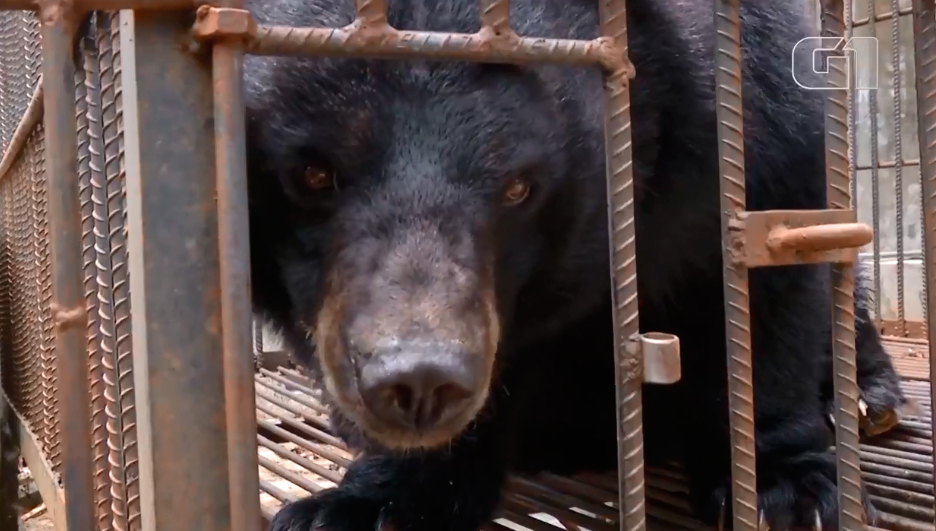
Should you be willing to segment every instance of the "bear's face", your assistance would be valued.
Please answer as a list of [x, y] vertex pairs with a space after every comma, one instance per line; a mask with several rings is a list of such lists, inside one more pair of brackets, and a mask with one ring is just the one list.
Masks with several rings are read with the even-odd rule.
[[483, 406], [491, 388], [499, 344], [510, 336], [517, 298], [551, 247], [547, 204], [568, 201], [568, 167], [557, 103], [538, 75], [518, 67], [412, 62], [343, 60], [281, 61], [248, 84], [252, 206], [254, 242], [269, 250], [288, 305], [288, 325], [316, 341], [316, 355], [327, 390], [342, 413], [378, 443], [391, 448], [434, 447], [448, 442], [465, 428]]

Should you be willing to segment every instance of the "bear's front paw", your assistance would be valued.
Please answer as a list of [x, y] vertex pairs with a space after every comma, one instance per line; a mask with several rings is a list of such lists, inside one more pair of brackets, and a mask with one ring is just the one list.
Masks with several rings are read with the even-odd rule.
[[[771, 531], [789, 531], [793, 529], [810, 529], [814, 531], [835, 531], [838, 527], [838, 497], [834, 459], [813, 461], [809, 466], [778, 467], [770, 473], [759, 473], [758, 481], [761, 487], [758, 491], [758, 524], [761, 529], [767, 528]], [[715, 503], [705, 512], [710, 524], [715, 525], [720, 529], [730, 526], [731, 512], [731, 481], [726, 479], [724, 485], [707, 498]], [[863, 491], [862, 497], [867, 523], [872, 525], [876, 520], [877, 512]]]
[[[919, 403], [912, 399], [905, 398], [897, 386], [886, 385], [887, 382], [874, 382], [859, 389], [859, 402], [860, 428], [862, 433], [869, 437], [874, 437], [889, 431], [894, 428], [907, 417], [922, 416], [924, 412]], [[835, 407], [834, 400], [829, 400], [826, 405], [829, 426], [834, 432], [835, 420]]]
[[394, 527], [390, 525], [390, 512], [393, 508], [391, 502], [383, 502], [377, 499], [354, 493], [339, 487], [323, 491], [314, 496], [285, 505], [275, 516], [270, 524], [269, 531], [394, 531]]

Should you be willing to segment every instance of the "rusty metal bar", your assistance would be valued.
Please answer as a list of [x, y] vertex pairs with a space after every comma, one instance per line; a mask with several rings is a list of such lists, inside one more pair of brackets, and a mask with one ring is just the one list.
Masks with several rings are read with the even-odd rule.
[[[891, 160], [889, 161], [883, 161], [864, 166], [859, 165], [854, 168], [857, 170], [863, 170], [880, 169], [893, 168], [897, 165], [895, 160]], [[909, 159], [901, 161], [901, 165], [906, 168], [912, 166], [919, 166], [922, 162], [918, 159]]]
[[0, 0], [0, 11], [13, 10], [41, 10], [45, 7], [47, 12], [53, 12], [56, 8], [61, 9], [67, 7], [77, 12], [100, 11], [117, 11], [126, 9], [168, 11], [188, 9], [192, 9], [209, 2], [206, 0], [73, 0], [69, 1], [53, 0]]
[[[619, 523], [621, 531], [642, 531], [646, 529], [646, 522], [642, 406], [643, 363], [639, 341], [633, 160], [629, 86], [628, 79], [633, 73], [629, 64], [621, 64], [618, 68], [605, 71], [605, 149], [607, 181], [610, 263], [613, 309], [618, 451], [618, 467]], [[600, 34], [615, 48], [620, 50], [625, 61], [628, 57], [626, 4], [624, 0], [605, 0], [600, 3]]]
[[[252, 531], [261, 517], [258, 493], [258, 460], [256, 438], [257, 429], [254, 381], [254, 363], [252, 357], [250, 287], [250, 262], [246, 157], [245, 116], [242, 90], [243, 40], [234, 36], [215, 41], [212, 50], [212, 62], [218, 218], [222, 329], [227, 437], [230, 485], [232, 531]], [[241, 8], [243, 0], [226, 0], [221, 3], [224, 7]]]
[[[861, 19], [856, 19], [853, 24], [853, 28], [857, 28], [866, 25], [871, 24], [873, 18], [874, 22], [880, 22], [895, 18], [892, 10], [879, 14], [875, 14], [873, 7], [869, 12], [871, 15]], [[909, 15], [912, 11], [911, 7], [907, 6], [899, 9], [898, 14], [900, 16]]]
[[[875, 319], [882, 320], [881, 302], [882, 286], [881, 270], [880, 213], [880, 168], [894, 166], [885, 166], [879, 162], [878, 117], [877, 97], [878, 91], [874, 90], [869, 94], [870, 142], [872, 204], [872, 226], [875, 237], [873, 241], [873, 274], [874, 292], [877, 296], [873, 297]], [[867, 0], [867, 9], [870, 17], [874, 17], [877, 0]], [[873, 39], [877, 37], [876, 26], [873, 22], [869, 27], [870, 35]], [[856, 20], [852, 25], [852, 30], [859, 26]], [[898, 161], [891, 161], [895, 166]]]
[[[918, 129], [923, 199], [924, 225], [922, 229], [923, 243], [925, 251], [925, 282], [927, 297], [926, 303], [928, 319], [929, 384], [931, 397], [936, 397], [936, 363], [934, 355], [933, 343], [936, 339], [936, 2], [932, 0], [913, 0], [914, 46], [918, 119]], [[936, 463], [936, 431], [930, 434], [933, 445], [933, 458]], [[936, 407], [931, 407], [931, 426], [936, 426]]]
[[584, 65], [600, 65], [610, 72], [624, 71], [627, 77], [633, 77], [633, 70], [622, 47], [606, 37], [590, 41], [525, 37], [497, 38], [490, 33], [462, 34], [397, 30], [388, 26], [369, 27], [365, 30], [358, 23], [341, 28], [299, 28], [280, 26], [257, 26], [255, 34], [248, 36], [245, 52], [255, 55], [295, 56], [318, 56], [399, 59], [425, 58], [430, 57], [435, 60], [456, 60], [497, 63], [550, 63]]
[[721, 200], [724, 284], [729, 403], [730, 412], [733, 512], [733, 530], [738, 531], [754, 531], [758, 529], [759, 519], [757, 504], [752, 355], [748, 271], [745, 266], [734, 262], [731, 251], [731, 225], [745, 209], [745, 188], [741, 55], [740, 0], [715, 0], [716, 52], [716, 86]]
[[[134, 11], [119, 12], [125, 160], [129, 241], [134, 381], [140, 480], [141, 529], [220, 531], [232, 529], [225, 412], [225, 393], [221, 321], [221, 296], [217, 208], [215, 175], [216, 165], [214, 144], [203, 140], [214, 136], [212, 78], [204, 62], [175, 45], [191, 33], [187, 14]], [[187, 244], [178, 244], [182, 234]]]
[[362, 26], [372, 27], [387, 26], [387, 0], [355, 0], [355, 6], [357, 15], [359, 22]]
[[62, 441], [62, 484], [69, 497], [65, 509], [68, 528], [76, 531], [94, 529], [95, 514], [92, 472], [89, 372], [85, 336], [87, 319], [82, 275], [81, 228], [80, 204], [77, 174], [77, 130], [74, 93], [75, 69], [72, 59], [72, 32], [65, 12], [56, 17], [44, 17], [42, 23], [43, 80], [46, 85], [44, 118], [46, 149], [51, 154], [46, 161], [51, 245], [52, 303], [58, 382], [58, 396], [63, 434]]
[[94, 189], [95, 228], [98, 276], [97, 281], [106, 408], [106, 429], [108, 438], [113, 526], [118, 531], [125, 531], [138, 528], [140, 516], [137, 429], [133, 375], [132, 326], [130, 307], [126, 212], [120, 124], [122, 119], [120, 50], [118, 16], [108, 13], [98, 13], [97, 27], [95, 31], [100, 75], [100, 138], [96, 141], [98, 166], [92, 182]]
[[777, 227], [769, 233], [767, 241], [768, 248], [780, 250], [793, 249], [804, 251], [824, 251], [838, 249], [860, 247], [872, 241], [873, 233], [867, 225], [858, 223], [846, 223], [842, 224], [813, 226], [792, 229], [785, 227]]
[[[894, 168], [895, 186], [896, 243], [897, 253], [897, 312], [902, 334], [906, 334], [905, 273], [904, 251], [903, 196], [903, 175], [902, 162], [903, 158], [902, 143], [901, 80], [902, 72], [900, 65], [900, 17], [892, 17], [892, 43], [893, 101], [894, 135], [893, 142], [895, 164]], [[892, 12], [899, 12], [900, 0], [891, 0]]]
[[509, 0], [480, 0], [481, 16], [481, 20], [483, 28], [488, 28], [496, 35], [507, 35], [511, 33], [509, 18], [510, 5]]
[[[862, 502], [860, 465], [858, 392], [855, 344], [854, 285], [854, 269], [851, 263], [833, 263], [832, 309], [836, 455], [838, 478], [839, 508], [839, 530], [844, 531], [864, 531], [864, 514]], [[842, 59], [844, 54], [827, 57], [831, 90], [826, 90], [825, 107], [825, 154], [828, 208], [833, 209], [849, 210], [854, 222], [855, 211], [851, 209], [849, 170], [848, 115], [847, 100], [850, 84]], [[826, 37], [845, 37], [845, 27], [843, 19], [846, 11], [843, 0], [825, 0], [823, 6], [822, 35]]]
[[101, 116], [101, 99], [98, 50], [91, 35], [81, 43], [81, 67], [78, 71], [79, 80], [76, 92], [76, 104], [78, 109], [79, 169], [79, 193], [81, 197], [84, 283], [88, 317], [88, 347], [90, 367], [90, 383], [92, 423], [92, 446], [97, 526], [95, 531], [111, 531], [113, 517], [110, 479], [108, 475], [108, 444], [104, 370], [104, 353], [101, 347], [101, 321], [99, 317], [97, 256], [95, 228], [98, 206], [101, 202], [99, 195], [103, 154]]

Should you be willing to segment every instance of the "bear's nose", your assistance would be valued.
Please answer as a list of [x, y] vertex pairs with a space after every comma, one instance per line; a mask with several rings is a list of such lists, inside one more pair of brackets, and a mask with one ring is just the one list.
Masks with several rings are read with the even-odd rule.
[[402, 429], [425, 431], [456, 416], [470, 406], [477, 379], [471, 367], [471, 355], [450, 346], [411, 343], [394, 345], [393, 348], [376, 350], [361, 370], [358, 385], [365, 406], [381, 419]]

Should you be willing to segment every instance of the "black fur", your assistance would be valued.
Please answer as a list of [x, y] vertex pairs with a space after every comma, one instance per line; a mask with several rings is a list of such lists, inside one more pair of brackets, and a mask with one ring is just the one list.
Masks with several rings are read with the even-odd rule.
[[[601, 78], [598, 70], [550, 66], [528, 67], [325, 59], [248, 58], [245, 69], [248, 110], [253, 286], [257, 309], [283, 329], [290, 346], [305, 363], [317, 368], [311, 332], [326, 280], [339, 256], [371, 256], [414, 219], [437, 229], [443, 243], [473, 237], [495, 257], [496, 296], [503, 332], [487, 406], [449, 448], [398, 453], [384, 450], [335, 407], [335, 423], [341, 436], [364, 451], [338, 488], [286, 507], [273, 522], [274, 531], [307, 531], [319, 525], [331, 531], [364, 531], [388, 521], [395, 531], [473, 531], [495, 511], [506, 472], [613, 470], [616, 454]], [[641, 330], [677, 333], [682, 343], [683, 380], [675, 386], [644, 388], [647, 460], [685, 459], [698, 515], [714, 522], [729, 491], [729, 455], [714, 83], [712, 4], [706, 0], [629, 0], [628, 5], [630, 52], [638, 74], [631, 87], [637, 201], [638, 269]], [[825, 416], [830, 398], [830, 286], [827, 266], [759, 269], [750, 274], [760, 506], [774, 530], [813, 523], [817, 509], [827, 530], [836, 526], [835, 468]], [[825, 208], [822, 93], [797, 88], [789, 71], [790, 49], [806, 32], [798, 3], [749, 1], [743, 4], [745, 139], [749, 210]], [[597, 2], [586, 0], [512, 0], [511, 22], [521, 35], [590, 39], [598, 36]], [[388, 21], [399, 29], [477, 32], [477, 0], [393, 0]], [[891, 408], [903, 401], [894, 372], [865, 311], [859, 308], [860, 385], [871, 408]], [[301, 26], [339, 26], [352, 22], [351, 2], [344, 0], [256, 0], [249, 6], [261, 23]], [[339, 190], [312, 197], [296, 191], [295, 183], [311, 160], [324, 158], [339, 171]], [[535, 183], [529, 203], [511, 210], [499, 208], [496, 193], [514, 171], [531, 170]], [[855, 298], [868, 297], [859, 282]]]

